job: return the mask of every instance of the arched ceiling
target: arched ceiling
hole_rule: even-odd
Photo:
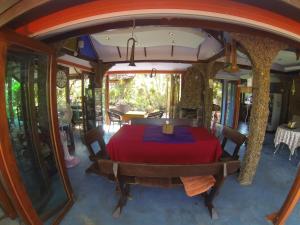
[[[43,37],[60,33],[92,25],[135,18],[196,18],[196,19],[240,25],[244,27],[248,27],[272,33],[280,36],[287,37],[296,41],[300,41],[300,22],[278,13],[255,6],[230,0],[212,0],[208,1],[194,0],[187,1],[173,0],[156,0],[148,1],[130,0],[126,1],[120,0],[104,0],[100,1],[92,1],[85,3],[75,5],[71,7],[53,12],[49,15],[45,15],[35,20],[22,25],[15,30],[25,35]]]

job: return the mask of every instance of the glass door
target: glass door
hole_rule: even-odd
[[[0,87],[4,87],[3,91],[0,95],[1,126],[0,149],[2,152],[0,159],[3,166],[1,169],[1,174],[5,179],[6,184],[11,188],[14,199],[14,203],[18,208],[21,215],[28,224],[41,224],[41,221],[47,221],[48,223],[57,222],[56,218],[60,217],[72,203],[72,196],[71,189],[63,162],[62,151],[58,137],[57,122],[57,117],[54,117],[56,109],[56,94],[53,87],[55,80],[55,73],[55,68],[50,66],[55,63],[51,49],[44,45],[13,33],[9,33],[9,38],[4,42],[0,40],[0,52],[1,50],[0,63],[4,66],[0,72]],[[0,37],[5,38],[7,34],[0,32]],[[10,45],[11,40],[14,44]],[[21,45],[17,45],[18,41]],[[50,70],[52,73],[50,77]]]
[[[225,121],[225,125],[231,127],[233,127],[234,123],[235,109],[235,101],[236,91],[237,87],[236,82],[232,81],[230,81],[227,83],[226,104],[226,109],[225,116],[226,114]]]
[[[89,74],[84,74],[83,76],[84,82],[83,105],[83,110],[84,128],[84,133],[96,127],[96,121],[95,102],[95,91],[93,79],[93,75]]]

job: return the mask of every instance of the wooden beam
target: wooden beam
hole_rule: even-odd
[[[50,1],[51,0],[22,0],[12,5],[3,12],[0,15],[0,27],[4,26],[6,24],[15,18],[34,8],[42,5]],[[1,2],[1,7],[3,6]]]
[[[109,125],[110,124],[109,115],[108,117],[109,103],[109,76],[106,76],[105,85],[105,113],[104,111],[106,120],[106,125]]]
[[[0,15],[7,10],[12,7],[19,2],[21,1],[19,0],[9,0],[11,1],[4,0],[0,0],[0,4],[1,6],[0,11]]]
[[[201,43],[198,47],[196,57],[197,60],[199,60],[199,56],[201,47],[202,46]]]
[[[222,39],[221,40],[222,32],[223,31],[219,31],[210,29],[203,29],[203,31],[205,31],[208,35],[212,37],[221,44],[221,46],[225,47],[224,46],[224,43]]]
[[[234,115],[234,119],[233,128],[236,129],[238,128],[239,119],[240,109],[240,104],[241,88],[239,86],[241,82],[239,79],[237,82],[237,86],[235,98]]]
[[[116,47],[118,52],[119,58],[122,58],[119,46]]]
[[[61,59],[57,59],[57,63],[68,66],[75,67],[88,72],[93,72],[93,69],[89,67],[88,67],[75,63],[65,60]]]

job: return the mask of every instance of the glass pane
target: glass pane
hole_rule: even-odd
[[[216,80],[214,81],[213,90],[213,104],[219,107],[219,110],[213,112],[213,116],[216,117],[216,122],[220,123],[221,121],[222,104],[223,98],[223,85],[222,81],[218,80]]]
[[[232,127],[233,126],[234,118],[235,100],[236,89],[236,85],[234,83],[230,82],[229,81],[227,92],[228,90],[227,99],[227,103],[226,101],[227,106],[226,115],[226,126]]]
[[[49,116],[49,112],[47,94],[48,62],[48,56],[39,54],[14,47],[8,50],[6,81],[6,105],[11,141],[19,170],[25,187],[34,207],[41,218],[48,218],[67,202],[67,196],[57,167],[50,135]]]
[[[95,93],[94,91],[92,79],[94,77],[87,75],[85,75],[84,78],[84,95],[85,117],[86,127],[87,131],[88,131],[96,127],[96,123],[95,106]]]

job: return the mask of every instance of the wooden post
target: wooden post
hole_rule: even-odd
[[[105,107],[106,125],[109,125],[110,123],[107,111],[109,110],[109,76],[107,73],[105,83]]]
[[[267,220],[271,221],[274,225],[284,225],[289,216],[296,205],[299,202],[300,198],[300,169],[299,167],[296,178],[284,203],[279,211],[275,213],[271,214],[267,216]]]
[[[282,43],[269,38],[253,36],[244,34],[232,33],[231,36],[242,45],[247,52],[252,63],[253,77],[253,101],[251,113],[247,151],[243,160],[241,171],[239,177],[240,184],[244,185],[248,185],[252,183],[260,157],[262,146],[264,140],[268,117],[269,111],[268,102],[269,104],[270,71],[273,59],[276,57],[279,51],[287,46]]]
[[[234,119],[233,128],[236,129],[238,128],[239,119],[240,105],[240,101],[241,89],[239,85],[240,85],[240,81],[238,81],[237,84],[237,86],[235,98],[235,104],[234,115]]]

